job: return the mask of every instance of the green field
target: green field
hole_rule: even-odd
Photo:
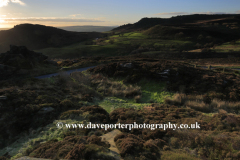
[[[235,41],[237,42],[232,43],[234,42],[227,42],[220,45],[218,45],[209,49],[213,50],[211,51],[218,52],[236,52],[240,51],[240,41]],[[203,50],[199,49],[195,49],[190,51],[188,52],[200,52]]]
[[[48,48],[37,50],[36,51],[44,54],[48,56],[52,59],[66,59],[66,58],[70,59],[83,57],[96,56],[122,56],[130,54],[132,51],[136,51],[138,49],[147,49],[148,51],[143,54],[148,54],[164,52],[169,51],[182,51],[197,52],[201,52],[201,49],[195,49],[196,42],[191,41],[182,39],[166,39],[162,37],[158,38],[150,36],[140,32],[128,32],[130,33],[117,34],[95,40],[86,41],[67,46],[58,48]],[[223,44],[212,48],[210,49],[217,52],[227,52],[240,51],[240,41],[236,41],[235,43],[229,42]]]
[[[118,46],[113,44],[103,45],[87,45],[83,44],[86,42],[82,42],[76,44],[60,48],[44,48],[46,49],[37,50],[37,52],[40,52],[46,55],[50,58],[52,59],[59,58],[64,59],[69,58],[67,59],[84,57],[93,56],[113,56],[118,54]]]
[[[236,41],[234,44],[230,42],[225,43],[221,45],[215,47],[213,50],[217,52],[229,52],[236,51],[240,51],[240,41]]]
[[[125,33],[121,36],[117,34],[96,40],[86,41],[63,47],[57,48],[48,48],[37,50],[36,51],[44,54],[48,56],[52,59],[61,58],[59,59],[69,58],[67,59],[76,58],[94,56],[122,56],[130,54],[133,51],[139,49],[144,49],[156,51],[170,51],[187,50],[191,49],[194,45],[194,43],[189,41],[183,40],[175,40],[177,39],[170,40],[155,38],[149,36],[139,32],[128,32],[130,33]],[[90,42],[90,45],[86,44]]]
[[[120,108],[127,108],[142,109],[143,107],[148,106],[152,103],[164,103],[164,100],[167,98],[172,98],[174,94],[166,90],[166,84],[163,82],[160,83],[155,81],[150,81],[146,79],[142,79],[138,84],[137,82],[137,86],[141,87],[142,95],[140,96],[138,101],[135,100],[135,98],[130,98],[116,97],[112,96],[106,97],[102,100],[96,100],[88,105],[98,105],[102,107],[107,111],[110,113],[115,109]],[[116,79],[112,79],[113,82],[119,82],[123,84],[122,81],[120,81]]]

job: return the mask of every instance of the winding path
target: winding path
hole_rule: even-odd
[[[96,67],[97,66],[90,66],[92,67],[88,67],[76,69],[65,71],[64,72],[68,74],[70,74],[74,72],[84,71],[88,69]],[[55,73],[51,74],[45,75],[35,77],[35,78],[40,79],[48,78],[59,75],[59,73]]]
[[[121,131],[117,129],[116,129],[112,131],[106,134],[105,134],[102,136],[101,137],[108,142],[109,142],[110,146],[111,145],[109,149],[110,149],[110,152],[115,156],[113,157],[117,160],[123,160],[120,155],[120,153],[117,147],[116,146],[115,142],[114,141],[114,137],[119,134],[121,133]]]

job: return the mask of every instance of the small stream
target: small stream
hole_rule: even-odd
[[[88,69],[96,67],[97,66],[90,66],[92,67],[88,67],[76,69],[65,71],[64,72],[70,75],[71,73],[79,71],[82,72],[80,71],[84,71]],[[49,74],[36,77],[34,78],[41,79],[48,78],[59,75],[59,73],[52,73],[54,74]],[[202,66],[199,68],[208,69],[208,66]],[[234,70],[239,70],[240,72],[240,68],[228,68]],[[211,67],[211,69],[215,69],[219,67]]]
[[[88,69],[96,67],[97,66],[90,66],[92,67],[88,67],[76,69],[66,71],[62,71],[65,73],[69,74],[69,75],[74,72],[79,72],[84,71]],[[52,73],[54,74],[49,74],[36,77],[34,78],[41,79],[48,78],[59,75],[59,73]]]

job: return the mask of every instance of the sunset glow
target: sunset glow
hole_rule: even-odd
[[[53,0],[49,1],[37,0],[0,0],[0,27],[12,27],[17,24],[26,23],[39,24],[51,26],[67,26],[86,25],[109,26],[123,25],[124,24],[133,23],[144,17],[157,17],[166,18],[179,15],[194,14],[235,14],[240,13],[238,6],[240,6],[240,1],[234,0],[224,1],[226,0],[220,0],[216,3],[211,1],[204,0],[200,1],[187,0],[183,1],[173,0],[166,1],[162,0],[131,0],[133,1],[125,0],[119,1],[101,0],[103,1],[95,0],[88,1],[84,0],[73,0],[69,1],[65,0]]]
[[[0,7],[6,6],[8,4],[8,0],[1,0],[0,3]]]
[[[0,28],[3,28],[4,27],[3,23],[6,22],[4,20],[0,19]]]

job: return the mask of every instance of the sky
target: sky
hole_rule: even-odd
[[[117,26],[136,22],[145,17],[154,17],[167,18],[178,15],[197,14],[229,14],[227,13],[236,14],[240,13],[240,0],[0,0],[0,28],[11,28],[15,25],[26,23],[39,24],[56,27],[65,26],[80,26],[85,25],[108,26]]]

